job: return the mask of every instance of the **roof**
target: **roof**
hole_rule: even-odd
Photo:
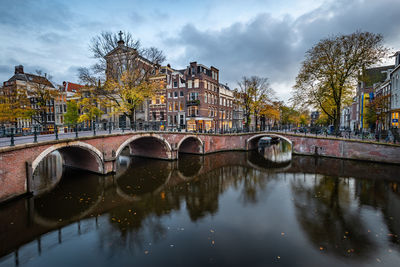
[[[137,54],[137,58],[144,61],[150,65],[155,66],[153,65],[157,65],[141,55],[140,54],[136,49],[123,45],[118,45],[118,46],[109,52],[103,57],[106,58],[107,58],[111,56],[117,52],[117,51],[122,50],[122,53],[133,52],[131,53]]]
[[[22,81],[35,83],[45,85],[52,88],[55,88],[53,84],[45,77],[31,74],[27,73],[16,73],[18,74],[14,74],[8,81],[9,82],[18,81],[16,80]]]
[[[65,92],[77,92],[82,88],[85,86],[78,84],[70,82],[63,82],[63,84],[65,88]]]
[[[388,65],[390,66],[385,66],[373,68],[366,69],[364,72],[362,78],[361,76],[361,80],[365,82],[365,87],[369,87],[374,85],[376,83],[382,82],[386,80],[387,76],[388,75],[384,72],[386,71],[394,69],[395,66],[393,65]]]

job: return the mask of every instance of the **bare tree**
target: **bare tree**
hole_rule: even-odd
[[[266,104],[272,104],[275,98],[275,92],[270,86],[267,78],[255,76],[248,77],[244,76],[238,84],[240,89],[239,94],[241,98],[241,102],[244,111],[244,115],[246,119],[245,126],[246,130],[248,130],[251,122],[251,115],[255,116],[254,117],[255,123],[255,128],[258,129],[258,121],[260,114],[260,112]]]

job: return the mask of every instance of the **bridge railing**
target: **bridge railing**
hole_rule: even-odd
[[[69,124],[55,124],[43,126],[39,125],[31,127],[0,127],[0,147],[11,146],[28,143],[33,143],[56,140],[67,139],[91,136],[140,131],[141,132],[153,132],[157,131],[166,132],[188,132],[183,125],[165,126],[159,123],[149,122],[142,122],[133,124],[128,127],[125,126],[127,125],[110,122],[104,123],[95,122],[87,123]],[[201,130],[193,132],[200,133],[209,133],[228,134],[246,132],[242,129],[238,129],[230,128],[231,129],[211,130],[205,131]]]
[[[109,122],[105,123],[94,122],[88,123],[68,124],[56,125],[38,126],[22,128],[14,127],[0,127],[0,147],[13,146],[18,144],[33,143],[55,140],[77,138],[82,137],[139,131],[142,132],[152,132],[156,131],[167,132],[187,132],[186,128],[179,125],[166,127],[158,122],[142,122],[133,124],[128,127],[126,125]],[[374,134],[368,134],[362,132],[358,133],[347,131],[329,135],[327,131],[320,131],[316,130],[311,132],[305,128],[299,128],[293,129],[286,127],[269,127],[265,130],[245,129],[238,129],[234,128],[203,131],[201,130],[193,132],[198,133],[227,134],[251,132],[277,132],[294,134],[302,136],[328,137],[332,137],[344,139],[361,140],[372,141],[384,143],[398,143],[398,139],[397,135],[390,132],[386,135],[382,132],[378,132]]]

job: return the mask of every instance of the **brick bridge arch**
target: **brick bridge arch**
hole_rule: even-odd
[[[189,135],[184,137],[178,142],[177,148],[178,152],[182,153],[199,154],[204,154],[204,142],[197,136],[193,135]]]
[[[260,138],[265,137],[278,137],[283,140],[284,140],[289,143],[292,149],[293,149],[293,145],[291,140],[284,136],[283,136],[276,134],[266,133],[262,133],[264,134],[259,134],[249,137],[246,142],[246,150],[253,150],[257,148],[258,142]]]
[[[167,159],[171,160],[174,159],[173,154],[173,150],[169,142],[163,137],[159,135],[155,134],[143,134],[137,135],[131,137],[127,139],[120,145],[116,151],[115,155],[117,158],[125,147],[129,147],[130,153],[132,155],[149,157],[154,158]]]
[[[49,147],[40,153],[32,162],[31,170],[33,174],[39,164],[46,156],[55,151],[57,151],[60,153],[63,160],[63,165],[83,169],[102,174],[104,173],[103,162],[103,156],[101,152],[95,147],[85,142],[76,141],[72,142],[57,144]]]

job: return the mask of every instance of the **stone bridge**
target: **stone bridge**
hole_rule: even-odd
[[[255,149],[260,138],[264,136],[277,136],[292,144],[292,151],[298,154],[315,155],[395,163],[400,164],[400,147],[395,145],[384,145],[365,142],[330,138],[326,138],[277,133],[250,133],[221,135],[217,134],[197,134],[169,132],[129,132],[125,133],[95,136],[25,144],[9,147],[0,147],[0,202],[28,193],[32,192],[32,184],[33,174],[41,161],[52,152],[57,151],[62,155],[64,165],[101,174],[116,172],[116,161],[123,149],[128,148],[131,155],[170,160],[177,160],[180,153],[205,154],[223,151],[238,150],[242,151]]]
[[[129,132],[124,133],[67,139],[24,144],[11,147],[0,147],[0,202],[32,191],[32,180],[33,174],[41,161],[52,152],[57,151],[61,154],[65,166],[81,169],[101,174],[108,174],[116,171],[116,160],[124,148],[129,148],[131,155],[170,160],[177,160],[180,153],[204,154],[232,150],[249,150],[255,148],[259,139],[267,134],[254,133],[225,135],[211,134],[199,134],[160,132]]]

